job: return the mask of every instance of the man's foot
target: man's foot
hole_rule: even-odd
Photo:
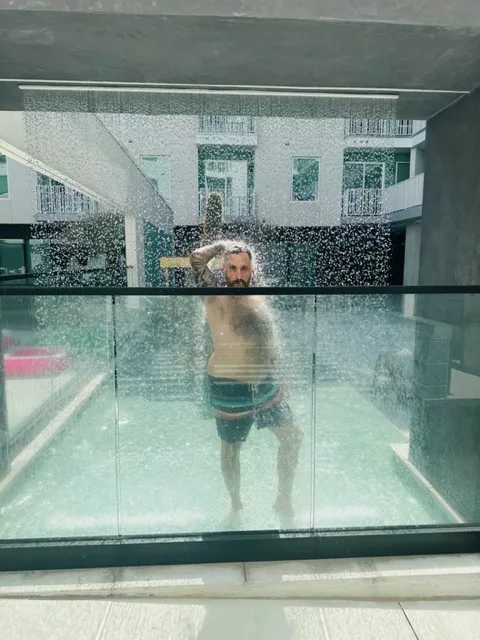
[[[278,496],[273,506],[274,509],[278,514],[287,518],[294,518],[294,509],[290,498]]]
[[[242,521],[241,510],[244,507],[240,499],[239,504],[235,505],[238,507],[235,509],[232,507],[227,517],[223,521],[221,526],[222,530],[239,531],[241,528]]]
[[[243,503],[239,496],[238,498],[232,498],[231,501],[232,513],[237,513],[243,509]]]

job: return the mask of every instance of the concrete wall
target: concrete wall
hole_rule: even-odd
[[[280,226],[334,226],[340,223],[341,215],[344,136],[344,120],[331,119],[256,118],[257,146],[255,150],[255,166],[254,189],[257,196],[257,213],[262,220]],[[101,116],[102,121],[127,151],[139,167],[141,155],[167,155],[170,159],[171,193],[170,204],[174,212],[174,225],[190,225],[198,223],[198,183],[197,116],[174,116],[122,115],[106,114]],[[291,202],[292,178],[292,163],[294,157],[314,157],[319,159],[319,199],[313,202]],[[217,144],[224,144],[222,137],[217,136]],[[237,136],[237,144],[241,144],[242,138]]]
[[[404,280],[403,284],[406,286],[413,286],[418,284],[419,264],[421,240],[421,223],[417,221],[411,224],[408,224],[406,228],[405,247],[404,276]]]
[[[464,26],[480,25],[480,17],[477,0],[465,0],[454,2],[450,0],[424,0],[420,3],[416,0],[370,0],[308,0],[261,2],[257,0],[244,0],[240,3],[236,0],[203,0],[199,3],[188,0],[163,0],[159,2],[152,0],[118,0],[114,3],[104,0],[44,0],[32,3],[21,0],[10,0],[7,9],[30,9],[32,4],[36,10],[55,11],[98,12],[195,16],[237,18],[245,17],[260,18],[321,20],[364,20],[394,22],[406,24],[414,24]]]
[[[344,140],[344,120],[330,119],[283,119],[259,118],[257,122],[258,144],[255,156],[255,190],[257,194],[259,217],[269,223],[290,226],[334,226],[340,224],[341,216]],[[310,202],[292,202],[292,163],[294,157],[313,157],[319,159],[319,173],[318,200]]]
[[[439,341],[426,336],[416,335],[416,369],[417,410],[412,424],[410,458],[432,484],[468,522],[479,520],[480,458],[480,324],[480,302],[477,296],[459,295],[417,295],[416,315],[425,318],[437,332],[444,326],[452,334],[439,351]],[[422,231],[419,267],[419,285],[480,285],[480,183],[478,171],[478,150],[480,146],[480,91],[476,91],[428,122]],[[447,355],[447,359],[439,360],[443,352]]]
[[[6,224],[10,223],[21,224],[31,224],[34,220],[34,206],[35,208],[34,193],[35,176],[34,172],[23,165],[7,157],[7,169],[9,193],[8,198],[0,198],[0,224]]]
[[[196,116],[159,116],[137,115],[131,116],[124,114],[120,116],[103,113],[101,120],[119,141],[136,164],[140,167],[140,159],[142,155],[164,155],[170,157],[171,198],[169,203],[173,209],[175,225],[197,224],[198,218],[198,168],[196,138],[198,120]]]
[[[458,285],[480,284],[480,218],[479,214],[480,184],[478,169],[478,151],[480,147],[480,89],[451,107],[428,122],[424,198],[422,223],[423,227],[420,260],[419,283],[435,285],[447,284]]]

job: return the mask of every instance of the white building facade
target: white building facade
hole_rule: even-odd
[[[222,195],[225,223],[260,223],[270,227],[295,228],[331,228],[362,223],[389,222],[398,227],[406,227],[404,284],[415,284],[418,255],[423,184],[425,138],[425,122],[414,121],[271,118],[243,116],[116,115],[104,114],[99,118],[171,209],[175,227],[195,227],[201,223],[206,195],[214,190]],[[35,172],[11,158],[0,156],[0,225],[82,220],[86,215],[101,214],[97,202],[80,192]],[[141,237],[146,231],[135,225],[136,249],[130,257],[132,262],[143,261]],[[129,222],[126,227],[127,237],[133,227]]]

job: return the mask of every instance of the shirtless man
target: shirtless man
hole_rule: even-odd
[[[224,480],[229,493],[233,512],[239,512],[243,506],[240,494],[240,447],[247,437],[254,422],[258,429],[269,428],[279,441],[278,458],[278,494],[273,506],[282,516],[293,517],[292,497],[293,483],[303,433],[294,425],[292,413],[285,397],[285,390],[279,386],[274,328],[270,312],[264,297],[252,295],[234,295],[229,296],[206,296],[205,300],[207,320],[211,330],[214,351],[208,362],[211,401],[215,411],[218,434],[221,440],[221,463]],[[198,286],[224,286],[238,288],[251,286],[253,273],[252,253],[248,247],[230,242],[218,242],[195,250],[190,257],[191,264]],[[224,256],[221,277],[217,277],[208,267],[209,261],[218,256]]]

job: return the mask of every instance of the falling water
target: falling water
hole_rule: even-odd
[[[183,258],[207,240],[201,236],[206,191],[223,192],[223,219],[218,235],[250,244],[257,258],[260,278],[269,286],[358,285],[387,284],[390,278],[391,240],[389,220],[384,208],[385,189],[395,181],[395,101],[387,99],[256,96],[223,96],[117,91],[45,91],[25,90],[25,123],[30,154],[46,185],[63,194],[53,209],[41,205],[42,184],[31,195],[37,223],[36,239],[46,255],[53,236],[71,248],[60,267],[83,266],[103,256],[106,272],[123,272],[129,285],[182,287],[193,283],[189,269],[161,267],[161,258]],[[3,507],[17,513],[4,533],[15,537],[20,528],[32,536],[113,533],[179,533],[221,529],[227,503],[218,461],[219,445],[211,412],[206,410],[205,365],[211,350],[201,320],[203,304],[199,298],[152,296],[118,298],[113,308],[110,297],[56,298],[36,300],[37,340],[68,349],[76,379],[88,382],[93,374],[105,376],[102,390],[48,450],[36,470],[33,506],[24,509],[19,494]],[[269,508],[275,496],[276,460],[274,439],[263,432],[250,434],[242,452],[242,483],[248,508],[237,527],[251,529],[286,527],[391,525],[442,519],[442,515],[431,516],[423,496],[406,479],[400,490],[381,435],[394,427],[375,411],[369,396],[377,359],[394,347],[410,348],[414,338],[411,327],[397,320],[391,308],[394,300],[383,297],[323,296],[315,304],[313,295],[269,297],[281,340],[282,362],[295,420],[305,433],[295,488],[296,517],[293,523],[279,522]],[[78,273],[63,282],[74,285],[85,281]],[[41,511],[56,513],[52,520],[36,517]],[[81,259],[86,246],[92,254]]]

